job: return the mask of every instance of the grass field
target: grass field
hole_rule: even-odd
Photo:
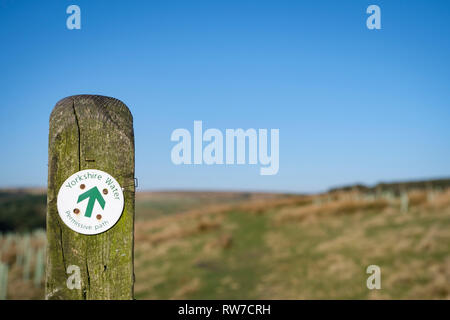
[[[407,212],[403,207],[400,198],[369,198],[350,192],[331,195],[304,197],[279,197],[246,201],[228,208],[206,207],[200,210],[138,223],[136,233],[136,298],[141,299],[386,299],[407,299],[411,298],[450,299],[450,192],[442,192],[430,198],[425,191],[410,193]],[[382,290],[368,290],[366,286],[366,267],[373,264],[381,268]]]
[[[450,189],[432,192],[424,190],[410,191],[407,197],[385,193],[369,194],[354,190],[341,191],[309,196],[272,194],[175,192],[141,193],[137,195],[135,262],[136,283],[135,288],[136,299],[399,299],[450,299]],[[43,289],[23,279],[21,267],[15,265],[15,246],[7,253],[3,253],[11,267],[8,288],[8,298],[18,299],[43,298]],[[378,265],[381,269],[381,290],[368,290],[366,268],[370,265]],[[38,246],[39,239],[30,241]]]

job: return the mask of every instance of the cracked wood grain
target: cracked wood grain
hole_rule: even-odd
[[[133,299],[134,277],[133,253],[134,245],[134,208],[135,204],[134,167],[134,139],[132,115],[127,107],[119,100],[107,97],[90,95],[79,95],[64,98],[55,105],[50,117],[48,186],[47,205],[47,241],[46,299]],[[114,176],[124,189],[124,211],[116,225],[105,232],[97,235],[85,235],[74,232],[61,221],[57,211],[57,194],[62,183],[71,175],[83,169],[96,169],[104,171]],[[81,271],[81,290],[68,290],[66,283],[68,276],[66,270],[69,265],[77,265]]]

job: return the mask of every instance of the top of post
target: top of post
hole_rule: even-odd
[[[53,132],[58,133],[58,128],[63,128],[65,124],[75,121],[76,122],[86,119],[90,119],[97,120],[102,122],[111,123],[121,131],[125,133],[129,136],[133,136],[133,117],[128,107],[121,101],[115,98],[105,96],[97,95],[81,94],[83,95],[75,95],[64,98],[57,102],[50,115],[50,127],[55,131]]]

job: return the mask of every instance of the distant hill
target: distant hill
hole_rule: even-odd
[[[363,184],[357,184],[333,188],[329,189],[329,192],[348,191],[354,190],[367,193],[372,192],[392,192],[398,195],[398,194],[402,192],[414,190],[435,189],[444,189],[450,187],[450,179],[444,178],[446,179],[421,180],[400,182],[380,183],[373,186],[367,186]]]
[[[23,232],[29,231],[40,228],[45,228],[46,210],[46,194],[43,192],[36,192],[33,190],[17,189],[19,190],[0,190],[0,232],[6,232],[10,231]]]
[[[191,191],[145,192],[137,192],[136,201],[136,207],[137,221],[141,221],[184,212],[201,209],[224,206],[259,200],[264,200],[268,203],[287,196],[282,194],[270,193],[234,192]],[[23,232],[45,228],[46,206],[46,190],[42,188],[10,188],[8,189],[0,189],[0,232],[16,231]],[[403,182],[381,183],[374,186],[369,186],[358,184],[333,188],[327,191],[331,193],[356,190],[363,193],[391,192],[397,195],[404,191],[431,189],[444,189],[450,186],[450,179],[435,179]]]

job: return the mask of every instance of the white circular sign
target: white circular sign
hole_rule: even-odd
[[[58,193],[57,202],[57,206],[60,217],[69,228],[79,233],[90,235],[102,233],[114,226],[122,214],[124,203],[124,198],[121,186],[112,176],[105,172],[93,169],[88,169],[77,172],[64,181]]]

